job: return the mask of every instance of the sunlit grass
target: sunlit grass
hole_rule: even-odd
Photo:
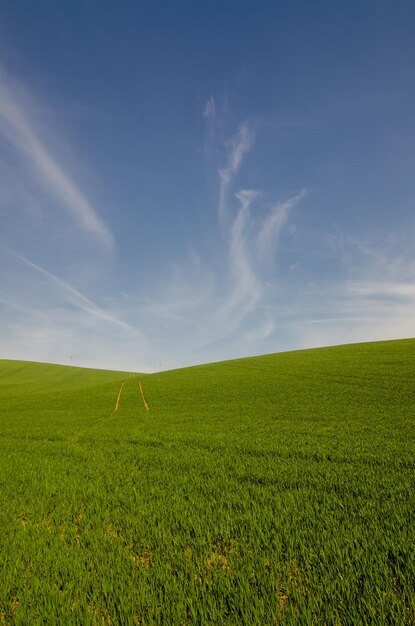
[[[0,624],[415,624],[415,501],[414,468],[415,341],[407,340],[280,354],[138,377],[150,411],[146,410],[138,382],[128,374],[14,362],[0,362],[0,469],[1,499]],[[125,382],[117,413],[114,409],[121,382]]]

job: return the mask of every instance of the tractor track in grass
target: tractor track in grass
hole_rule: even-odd
[[[150,410],[150,407],[145,397],[142,386],[141,381],[138,381],[140,391],[145,409],[148,411]]]
[[[144,394],[143,388],[140,380],[137,379],[139,387],[140,392],[142,399],[144,407],[147,412],[150,411],[150,407],[148,402]],[[126,381],[123,381],[120,386],[120,388],[117,397],[114,409],[114,413],[117,413],[118,411],[122,395],[122,394]]]
[[[78,444],[82,436],[103,424],[109,420],[116,418],[116,414],[118,410],[123,389],[126,381],[123,381],[120,386],[117,397],[115,406],[113,410],[108,414],[106,413],[101,415],[93,420],[86,426],[71,435],[67,440],[69,444],[74,445]]]
[[[109,418],[111,415],[114,419],[121,405],[121,400],[123,396],[123,392],[125,391],[125,384],[129,381],[127,380],[122,381],[118,392],[114,408],[110,416],[103,416],[97,419],[91,424],[86,428],[84,428],[80,431],[72,435],[68,440],[69,444],[75,445],[78,443],[81,436]],[[147,413],[150,412],[150,407],[148,402],[144,394],[143,388],[140,380],[136,378],[139,388],[144,407]]]
[[[116,401],[114,412],[117,412],[119,407],[119,403],[121,398],[122,393],[125,382],[126,381],[123,381],[120,386],[120,387]]]

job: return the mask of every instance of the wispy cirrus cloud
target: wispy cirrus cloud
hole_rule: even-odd
[[[327,251],[331,252],[333,261],[341,261],[343,277],[337,277],[325,282],[316,282],[302,291],[302,307],[307,313],[300,316],[298,311],[293,318],[299,347],[308,347],[365,341],[376,341],[415,336],[415,252],[411,237],[403,235],[398,236],[389,232],[370,237],[354,237],[329,235],[326,239]]]
[[[69,308],[53,307],[38,309],[17,307],[12,304],[12,315],[8,315],[0,299],[0,312],[3,318],[2,325],[2,339],[0,347],[0,358],[8,358],[67,364],[72,356],[74,364],[79,366],[115,369],[140,372],[151,371],[155,369],[154,353],[148,342],[139,336],[132,337],[131,333],[126,333],[122,328],[115,326],[109,328],[107,323],[80,310],[73,310]]]
[[[223,166],[217,169],[216,185],[219,192],[217,209],[221,246],[216,256],[219,268],[215,268],[200,262],[200,276],[191,278],[188,271],[179,272],[180,281],[171,280],[162,300],[146,303],[145,309],[175,325],[186,333],[186,343],[191,336],[193,351],[198,345],[202,351],[215,351],[222,345],[232,345],[236,340],[241,351],[265,340],[276,331],[278,325],[275,308],[266,306],[269,299],[269,274],[273,272],[280,238],[284,228],[288,224],[291,209],[300,203],[306,192],[302,190],[284,202],[270,205],[265,192],[254,189],[245,189],[238,184],[238,175],[245,158],[253,145],[254,134],[247,123],[242,123],[237,132],[224,144],[226,148]],[[209,123],[214,123],[216,115],[214,101],[211,97],[205,105],[204,114]]]
[[[216,106],[215,99],[213,95],[211,95],[206,102],[205,105],[203,112],[203,116],[206,118],[215,119],[216,115]]]
[[[238,172],[242,163],[244,157],[249,151],[252,145],[254,138],[254,133],[245,122],[226,145],[228,149],[227,161],[224,167],[220,168],[218,173],[220,181],[219,186],[219,198],[218,209],[220,222],[224,220],[226,215],[228,193],[234,178]]]
[[[253,145],[253,133],[245,122],[236,134],[226,143],[228,150],[224,167],[219,170],[219,196],[218,213],[223,228],[228,229],[228,269],[230,276],[229,295],[220,311],[231,320],[230,326],[233,331],[262,301],[267,291],[267,286],[264,274],[264,270],[268,273],[274,269],[274,260],[278,253],[278,244],[284,227],[288,222],[291,210],[300,203],[306,194],[306,189],[302,190],[284,202],[279,202],[268,208],[262,205],[262,209],[252,216],[252,207],[260,201],[265,204],[266,195],[263,191],[242,189],[234,191],[236,177],[246,155]],[[260,315],[256,322],[270,334],[271,325],[269,314],[265,322]],[[236,210],[228,206],[232,191],[239,204]],[[246,335],[250,337],[256,336],[256,330]],[[225,224],[223,219],[226,213],[227,219]]]
[[[254,269],[250,258],[249,241],[250,210],[252,204],[260,194],[254,190],[241,190],[235,194],[240,204],[236,217],[231,227],[229,245],[229,265],[233,283],[230,296],[224,307],[224,311],[232,316],[234,320],[244,318],[250,310],[255,307],[261,297],[263,289],[260,281]]]
[[[219,193],[217,209],[219,235],[214,264],[199,258],[193,273],[187,270],[179,271],[169,281],[162,298],[149,298],[137,315],[149,313],[161,318],[163,325],[167,322],[174,325],[186,344],[190,341],[193,352],[200,350],[214,355],[220,346],[238,344],[238,353],[248,352],[254,345],[266,340],[277,330],[278,324],[274,308],[267,305],[270,290],[269,275],[273,273],[275,260],[279,253],[279,241],[284,228],[289,222],[291,208],[300,203],[306,192],[301,191],[284,202],[270,205],[265,192],[241,187],[238,177],[245,158],[253,145],[254,135],[247,123],[242,123],[236,133],[222,145],[226,147],[222,166],[217,168],[215,186]],[[209,125],[215,123],[216,110],[213,97],[205,105],[204,114]]]
[[[271,311],[265,310],[262,321],[257,327],[250,330],[244,334],[243,339],[248,343],[258,343],[266,339],[272,335],[276,331],[277,327],[276,321]]]
[[[86,197],[51,153],[43,142],[34,125],[30,120],[18,98],[0,70],[0,136],[10,144],[16,151],[18,155],[23,156],[29,164],[31,171],[41,182],[45,191],[66,207],[70,215],[74,217],[83,230],[94,236],[98,241],[106,246],[111,246],[113,242],[112,234],[100,218]]]
[[[227,142],[222,166],[216,170],[215,188],[219,191],[217,234],[215,245],[215,258],[205,258],[199,249],[198,254],[190,253],[185,267],[170,263],[168,281],[160,284],[156,290],[143,296],[139,293],[125,299],[129,317],[134,317],[140,326],[147,329],[162,354],[163,366],[169,367],[218,359],[224,356],[242,356],[260,351],[281,330],[282,302],[279,306],[276,284],[284,282],[284,277],[276,262],[280,254],[280,241],[285,229],[289,224],[292,209],[300,203],[306,194],[304,189],[283,202],[270,203],[265,191],[245,188],[240,184],[239,175],[244,159],[253,145],[253,134],[245,122]],[[216,114],[212,98],[205,104],[205,117],[213,124]]]
[[[378,280],[379,281],[352,281],[347,286],[348,294],[363,297],[372,300],[381,301],[404,302],[411,302],[415,305],[415,284],[408,282],[394,282]]]
[[[118,326],[123,329],[135,333],[135,329],[123,321],[118,319],[97,305],[78,291],[71,285],[53,273],[45,269],[34,263],[22,255],[10,250],[8,252],[20,261],[38,273],[43,275],[54,287],[59,293],[65,301],[96,318]]]
[[[154,349],[147,336],[136,324],[136,318],[128,319],[128,311],[115,300],[99,304],[82,293],[68,281],[20,254],[0,247],[1,263],[8,271],[0,274],[0,312],[2,340],[0,344],[0,358],[12,358],[67,363],[71,355],[75,364],[90,367],[104,367],[135,371],[151,371],[154,367]]]
[[[306,190],[304,189],[285,201],[276,203],[275,205],[263,219],[257,238],[257,245],[259,257],[264,261],[269,261],[274,253],[283,228],[287,221],[291,210],[306,196]]]
[[[205,119],[204,155],[205,163],[205,173],[208,186],[208,194],[214,185],[216,173],[216,156],[217,151],[216,140],[217,123],[216,114],[216,102],[214,97],[212,94],[206,102],[203,111],[203,116]]]

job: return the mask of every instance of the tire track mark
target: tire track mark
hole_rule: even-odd
[[[143,390],[142,385],[140,381],[138,381],[139,386],[141,394],[143,401],[144,406],[147,412],[148,411],[150,410],[150,407],[145,397]]]
[[[123,389],[125,382],[124,380],[121,384],[117,398],[115,406],[114,412],[115,414],[118,410],[120,400]]]

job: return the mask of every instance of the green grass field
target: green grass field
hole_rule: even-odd
[[[251,625],[298,624],[302,625],[415,624],[415,339],[295,352],[252,358],[130,378],[130,374],[10,361],[0,361],[0,548],[0,624],[76,624]],[[125,382],[117,414],[114,409],[121,382]],[[138,383],[138,377],[151,410],[146,412]]]

